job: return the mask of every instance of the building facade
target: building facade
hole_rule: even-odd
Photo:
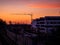
[[[38,19],[33,20],[32,23],[32,27],[40,30],[40,32],[45,32],[45,33],[53,31],[51,30],[56,30],[56,27],[60,26],[60,16],[44,16],[46,17],[42,17]]]

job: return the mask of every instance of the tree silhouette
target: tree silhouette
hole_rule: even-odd
[[[6,22],[1,19],[0,20],[0,41],[2,44],[2,45],[6,44],[6,45],[8,44],[6,43],[4,37],[5,39],[4,35],[8,34],[6,32]]]
[[[6,29],[6,25],[7,27],[5,20],[4,22],[1,18],[0,20],[0,33],[4,33],[5,35]]]
[[[0,45],[2,44],[3,45],[18,45],[16,44],[15,43],[12,39],[9,38],[11,37],[8,37],[7,32],[8,28],[7,30],[7,26],[6,22],[1,19],[0,20],[0,42],[1,44]]]

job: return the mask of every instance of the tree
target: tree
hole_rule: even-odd
[[[1,33],[5,34],[6,30],[6,26],[7,26],[6,22],[1,19],[0,20],[0,35]]]

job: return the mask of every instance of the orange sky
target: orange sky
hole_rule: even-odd
[[[5,0],[1,1],[3,0],[1,0],[0,3],[0,18],[2,18],[2,19],[7,21],[8,23],[9,21],[16,22],[26,22],[24,23],[28,22],[27,23],[31,22],[31,16],[25,15],[27,16],[22,15],[24,16],[18,15],[12,15],[12,13],[17,13],[26,14],[24,13],[29,14],[31,13],[33,17],[33,19],[39,18],[43,16],[60,16],[60,0],[15,0],[11,1],[13,0],[7,0],[9,1]]]

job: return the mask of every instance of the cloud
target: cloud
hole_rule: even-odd
[[[33,4],[29,4],[26,6],[33,8],[60,8],[60,3],[31,3]]]
[[[0,5],[4,4],[5,5],[13,5],[18,6],[16,5],[21,6],[25,6],[23,5],[27,6],[26,5],[29,7],[36,8],[60,8],[60,0],[0,0]]]

